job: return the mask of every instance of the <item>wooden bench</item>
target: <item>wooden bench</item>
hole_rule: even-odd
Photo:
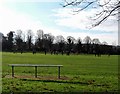
[[[8,65],[12,67],[12,77],[14,77],[14,67],[35,67],[35,78],[37,78],[37,67],[58,67],[58,77],[60,80],[60,67],[63,67],[63,65],[50,65],[36,64],[10,64]]]

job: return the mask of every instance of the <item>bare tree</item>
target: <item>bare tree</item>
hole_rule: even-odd
[[[48,40],[53,42],[54,38],[55,37],[51,34],[44,34],[43,37],[44,40]]]
[[[59,36],[56,36],[55,41],[56,39],[56,43],[65,42],[65,38],[61,35],[57,35]]]
[[[0,43],[2,43],[2,37],[4,36],[3,33],[0,32]]]
[[[81,42],[82,44],[82,39],[80,37],[77,39],[77,43]]]
[[[3,36],[4,36],[0,31],[0,51],[2,51],[2,44]]]
[[[59,47],[58,46],[59,52],[61,52],[62,56],[64,53],[64,49],[65,43],[65,39],[62,35],[58,35],[57,37],[56,35],[56,43],[57,43]]]
[[[82,39],[79,37],[77,40],[77,47],[76,47],[78,55],[82,50]]]
[[[83,41],[84,41],[85,45],[84,50],[85,48],[85,52],[89,54],[91,52],[91,48],[90,45],[92,41],[90,37],[88,36],[86,36]]]
[[[37,31],[37,36],[39,39],[43,39],[44,32],[42,32],[44,31],[40,29],[38,30]]]
[[[29,29],[27,32],[27,38],[28,50],[31,50],[32,46],[33,33],[32,30]]]
[[[74,44],[76,40],[75,39],[74,37],[70,36],[68,36],[67,39],[67,55],[68,55],[72,52],[74,52],[73,49]]]
[[[51,34],[44,34],[43,37],[43,47],[45,51],[50,51],[51,50],[54,39],[54,36]]]
[[[20,29],[16,31],[16,37],[21,38],[22,36],[22,29],[21,31]]]
[[[98,38],[94,38],[92,41],[92,43],[96,44],[100,44],[100,42]]]
[[[91,38],[88,36],[86,36],[83,41],[85,42],[83,43],[90,44],[91,42]]]
[[[13,40],[14,33],[13,35],[14,31],[10,31],[7,35],[8,39],[7,40],[7,49],[10,51],[14,50],[13,49],[13,42],[14,38]]]
[[[16,50],[14,49],[21,50],[21,54],[22,53],[23,47],[23,43],[22,34],[22,30],[17,30],[16,32],[15,41],[16,47],[13,49]]]
[[[73,45],[75,41],[76,41],[74,37],[70,36],[69,37],[68,35],[67,40],[69,44],[73,43]]]
[[[103,41],[102,43],[103,45],[107,45],[109,44],[105,41]]]
[[[118,11],[120,8],[120,0],[64,0],[64,4],[61,5],[64,7],[70,6],[75,7],[75,10],[73,12],[79,13],[80,12],[87,9],[97,9],[96,14],[92,17],[90,18],[93,20],[92,27],[98,26],[99,25],[103,22],[107,20],[110,16],[120,16],[117,14],[120,14],[120,11]]]
[[[37,47],[38,50],[41,51],[43,46],[43,37],[44,33],[43,30],[39,29],[38,31],[37,29],[37,34],[36,43],[35,43]]]

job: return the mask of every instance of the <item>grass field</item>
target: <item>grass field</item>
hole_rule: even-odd
[[[64,55],[54,55],[46,54],[48,55],[40,54],[38,53],[34,55],[31,53],[24,53],[22,54],[18,53],[16,54],[3,52],[2,55],[2,86],[3,92],[102,92],[111,91],[113,92],[118,91],[118,56],[116,55],[111,55],[110,57],[106,55],[102,55],[101,57],[96,57],[93,55],[72,55],[68,56]],[[58,72],[57,68],[47,68],[43,67],[38,68],[38,78],[34,78],[34,67],[19,67],[15,68],[15,78],[11,78],[11,67],[7,65],[10,64],[54,64],[58,65],[60,64],[64,66],[61,69],[61,79],[57,79]]]

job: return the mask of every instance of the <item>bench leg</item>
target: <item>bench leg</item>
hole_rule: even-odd
[[[35,66],[35,78],[37,78],[37,66]]]
[[[58,67],[58,79],[60,79],[60,67]]]
[[[12,77],[14,77],[14,66],[12,66]]]

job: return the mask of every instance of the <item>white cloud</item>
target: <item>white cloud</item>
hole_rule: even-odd
[[[57,25],[63,26],[71,28],[76,28],[84,30],[88,30],[87,26],[88,28],[92,23],[92,21],[88,18],[91,16],[95,14],[98,10],[98,9],[89,10],[85,11],[81,11],[79,14],[73,15],[71,14],[73,13],[71,8],[60,8],[62,9],[58,9],[54,10],[55,14],[53,15],[59,18],[55,21]],[[108,32],[116,32],[118,31],[117,24],[117,18],[115,17],[110,17],[107,21],[102,24],[101,25],[91,29],[94,30]]]
[[[31,29],[35,30],[38,29],[42,28],[42,24],[40,22],[36,21],[35,21],[29,16],[25,14],[20,14],[19,12],[13,11],[9,9],[6,7],[0,6],[0,15],[1,13],[0,18],[0,32],[4,32],[2,33],[6,34],[11,31],[15,31],[19,29],[26,31],[26,30]]]
[[[54,10],[52,10],[56,13],[52,16],[55,16],[59,18],[55,21],[57,25],[68,27],[73,28],[86,29],[85,27],[85,23],[86,25],[88,21],[87,22],[86,15],[87,15],[86,12],[82,11],[82,14],[81,12],[82,15],[76,14],[78,15],[73,15],[72,9],[70,8],[63,8]]]
[[[118,43],[118,27],[117,18],[115,17],[109,17],[109,19],[100,25],[96,27],[89,30],[87,27],[89,27],[92,23],[90,19],[89,18],[89,17],[94,15],[97,11],[100,11],[97,9],[89,10],[85,11],[81,11],[79,14],[73,15],[71,14],[73,13],[71,8],[59,8],[61,9],[57,9],[53,10],[54,14],[53,16],[57,17],[57,19],[55,21],[58,26],[68,27],[69,29],[69,30],[73,28],[78,29],[78,31],[82,30],[84,31],[85,29],[85,31],[87,30],[92,33],[84,32],[83,34],[82,32],[76,33],[78,32],[70,33],[72,36],[76,36],[80,35],[82,39],[86,36],[88,35],[89,36],[92,38],[98,38],[102,41],[100,42],[104,41],[108,42],[110,44],[114,41],[115,43],[115,40],[117,45]],[[93,34],[92,31],[97,32]]]
[[[49,27],[44,26],[40,21],[36,20],[35,20],[29,15],[18,12],[20,11],[15,11],[11,10],[8,8],[4,6],[3,7],[1,3],[0,5],[0,15],[1,13],[0,18],[0,32],[2,32],[6,37],[6,34],[10,32],[11,31],[18,31],[16,30],[21,29],[26,35],[27,30],[30,29],[33,31],[34,35],[36,35],[37,31],[37,30],[41,29],[45,32],[43,33],[51,33],[56,36],[58,35],[62,35],[66,33],[58,29],[56,29]]]

